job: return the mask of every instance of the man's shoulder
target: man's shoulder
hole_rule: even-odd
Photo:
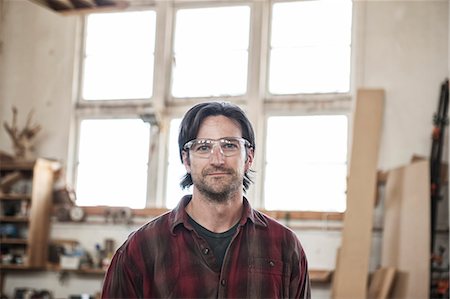
[[[289,233],[294,233],[291,229],[284,224],[278,220],[262,212],[255,209],[252,209],[256,219],[257,218],[261,220],[261,222],[262,222],[266,224],[267,228],[272,229],[279,230],[291,234]]]
[[[304,255],[302,246],[298,235],[290,228],[278,220],[260,211],[254,210],[255,218],[258,218],[266,224],[264,228],[258,230],[256,235],[260,238],[268,240],[267,242],[274,245],[277,244],[283,244],[282,250],[287,252],[291,252],[295,251],[300,255]]]
[[[121,247],[121,251],[125,251],[134,252],[134,251],[144,247],[148,249],[153,248],[158,244],[158,246],[162,246],[165,244],[170,242],[170,211],[163,214],[152,219],[135,230],[130,233],[125,241]]]
[[[156,234],[160,232],[162,232],[166,233],[170,228],[173,221],[173,211],[169,211],[162,214],[153,218],[136,230],[135,233],[142,234]]]
[[[276,219],[265,213],[253,208],[252,211],[256,217],[260,219],[268,225],[273,225],[277,226],[279,225],[284,226],[283,224]]]

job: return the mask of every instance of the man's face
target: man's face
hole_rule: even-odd
[[[209,158],[200,158],[190,154],[189,157],[183,151],[183,161],[187,171],[192,177],[194,188],[211,200],[218,202],[224,202],[233,194],[243,189],[243,178],[245,173],[251,166],[253,159],[253,151],[249,149],[241,151],[239,154],[227,157],[220,152],[220,147],[215,145]],[[204,119],[200,127],[196,139],[220,139],[226,137],[242,137],[241,127],[235,122],[224,116],[210,116]]]

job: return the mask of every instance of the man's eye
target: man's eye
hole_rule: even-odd
[[[223,148],[226,149],[230,150],[235,149],[239,148],[238,147],[237,144],[231,143],[227,143],[223,145]]]
[[[211,146],[209,145],[200,145],[196,147],[195,151],[198,152],[206,152],[211,151]]]

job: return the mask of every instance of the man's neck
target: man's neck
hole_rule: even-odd
[[[204,197],[200,192],[194,188],[192,199],[186,207],[186,212],[198,223],[207,229],[213,232],[219,233],[227,231],[241,219],[243,208],[243,192],[238,192],[223,202],[216,202]]]

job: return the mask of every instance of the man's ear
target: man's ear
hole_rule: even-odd
[[[245,163],[245,172],[247,172],[251,167],[253,163],[254,157],[254,150],[252,148],[248,148],[250,149],[247,149],[247,155]]]
[[[182,152],[182,156],[183,164],[184,165],[187,172],[187,173],[191,173],[190,162],[189,154],[187,152],[183,150]]]

